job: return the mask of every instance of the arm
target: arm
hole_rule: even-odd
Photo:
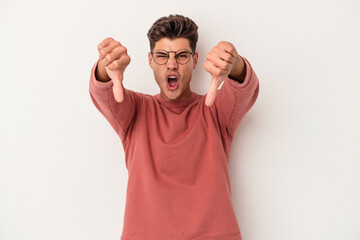
[[[134,122],[136,118],[136,114],[140,107],[142,102],[142,94],[123,88],[124,94],[124,98],[122,102],[116,102],[113,92],[113,82],[111,81],[103,82],[98,80],[95,74],[95,69],[97,68],[98,62],[96,62],[92,68],[91,73],[89,87],[89,91],[91,99],[95,106],[107,120],[119,136],[123,142],[127,139],[130,127]]]
[[[211,74],[211,81],[210,88],[206,96],[205,103],[210,108],[214,103],[217,110],[220,125],[226,128],[226,131],[232,138],[238,125],[246,113],[252,106],[255,102],[257,98],[259,90],[259,85],[257,77],[250,64],[247,60],[239,55],[233,44],[223,41],[217,44],[207,55],[204,65],[205,70]],[[216,89],[224,82],[220,90]]]
[[[131,59],[127,53],[127,49],[111,37],[105,39],[98,45],[99,59],[93,67],[91,72],[89,89],[91,98],[96,107],[108,121],[120,137],[123,142],[127,138],[130,126],[135,120],[136,114],[142,102],[142,94],[123,88],[123,74]]]
[[[231,137],[233,137],[238,126],[245,115],[250,109],[254,104],[258,96],[259,90],[259,82],[255,72],[246,58],[242,57],[244,63],[244,67],[245,71],[242,73],[244,77],[242,83],[239,83],[236,79],[234,80],[230,79],[231,76],[225,79],[221,89],[217,91],[216,98],[214,103],[218,111],[220,124],[224,126]]]

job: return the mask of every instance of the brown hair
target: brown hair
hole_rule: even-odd
[[[167,17],[162,17],[155,21],[152,26],[149,30],[147,34],[150,42],[150,50],[153,50],[156,42],[165,37],[171,39],[180,38],[184,38],[188,39],[191,47],[192,51],[196,51],[196,46],[198,39],[198,31],[197,33],[198,27],[194,21],[187,17],[181,15],[175,14],[177,15],[170,15]]]

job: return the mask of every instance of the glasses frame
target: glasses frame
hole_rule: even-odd
[[[196,53],[196,51],[190,52],[189,50],[185,49],[180,49],[176,51],[168,51],[161,49],[159,49],[154,52],[151,52],[151,54],[155,63],[159,65],[165,65],[168,61],[170,57],[170,53],[174,53],[174,55],[175,59],[178,64],[183,65],[187,64],[190,60],[191,56]],[[156,62],[154,55],[154,54],[158,52],[162,52],[165,53],[166,51],[167,55],[167,61],[166,59],[165,63],[159,64],[161,63]],[[178,58],[177,59],[178,54],[176,53],[180,53],[182,52],[186,52],[190,54],[190,57],[187,62],[183,63],[179,63]]]

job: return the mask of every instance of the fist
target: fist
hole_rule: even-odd
[[[222,41],[217,44],[206,56],[206,60],[203,66],[204,66],[205,70],[211,74],[210,88],[206,96],[205,104],[210,107],[214,103],[216,95],[217,89],[230,73],[233,68],[235,61],[237,61],[238,54],[235,48],[232,44],[228,42]]]
[[[99,59],[97,71],[100,80],[105,81],[111,80],[113,83],[113,91],[116,102],[122,102],[124,98],[124,93],[122,81],[123,81],[123,74],[126,68],[131,60],[127,53],[127,49],[123,46],[117,41],[110,37],[105,39],[98,45]]]

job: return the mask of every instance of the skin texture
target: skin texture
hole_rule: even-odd
[[[188,63],[182,65],[177,63],[173,53],[171,53],[169,58],[166,64],[162,65],[157,64],[152,58],[150,51],[148,54],[149,64],[153,71],[155,79],[157,83],[160,88],[160,95],[163,99],[168,101],[177,100],[184,100],[190,97],[191,94],[190,83],[192,75],[192,71],[196,68],[198,60],[198,53],[193,54]],[[153,52],[160,49],[168,51],[176,51],[181,49],[185,49],[191,52],[193,51],[190,47],[189,40],[185,38],[177,38],[172,40],[168,38],[163,38],[156,42],[154,47]],[[167,74],[171,74],[173,73],[178,74],[178,88],[175,90],[169,90],[167,87]]]
[[[205,104],[209,106],[213,105],[216,97],[216,90],[226,78],[228,76],[239,83],[243,82],[245,74],[245,64],[243,60],[237,52],[233,44],[225,41],[220,41],[207,55],[203,68],[211,74],[210,87],[206,97]],[[190,82],[192,75],[192,71],[196,68],[198,61],[198,53],[193,54],[188,63],[183,65],[177,63],[172,52],[168,61],[165,65],[159,65],[153,61],[151,53],[148,53],[149,64],[153,71],[155,79],[160,89],[160,95],[163,99],[168,101],[179,100],[185,100],[191,96]],[[111,80],[114,84],[113,91],[116,101],[122,102],[124,98],[123,85],[123,74],[131,59],[127,53],[127,49],[111,37],[105,39],[98,45],[99,57],[99,61],[95,72],[96,78],[100,81],[106,82]],[[179,38],[173,39],[163,38],[156,42],[153,52],[160,49],[168,51],[176,51],[180,49],[186,49],[192,52],[188,39],[184,38]],[[178,82],[178,88],[175,90],[169,90],[167,87],[167,80],[166,75],[173,73],[179,75]]]

